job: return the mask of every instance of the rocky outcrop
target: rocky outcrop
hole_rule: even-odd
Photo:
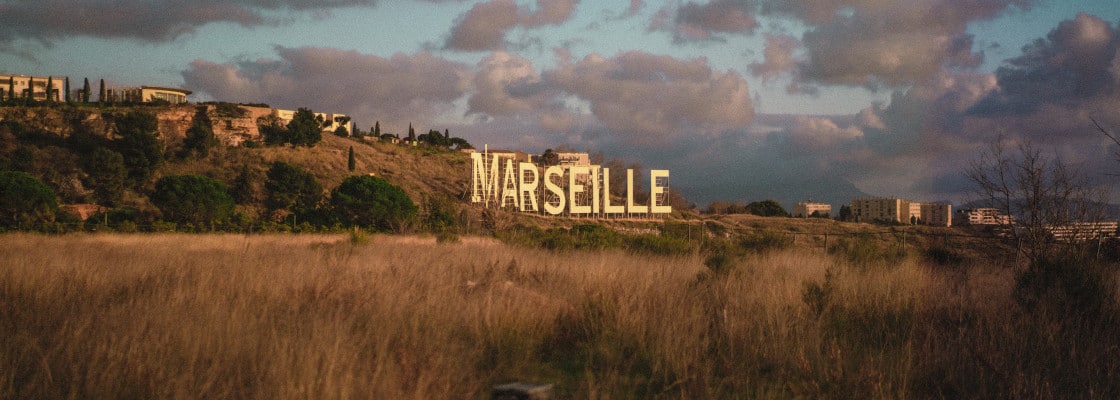
[[[210,118],[214,134],[223,145],[238,146],[248,141],[256,141],[260,139],[259,122],[271,116],[272,110],[266,107],[255,107],[226,104],[206,104],[157,107],[144,106],[128,107],[72,107],[68,106],[48,107],[43,106],[31,107],[16,106],[0,107],[0,121],[11,120],[17,121],[27,129],[55,134],[66,138],[79,131],[110,138],[116,134],[112,116],[125,113],[136,109],[155,113],[158,121],[159,138],[170,143],[181,142],[192,124],[199,107],[205,107],[207,114]]]

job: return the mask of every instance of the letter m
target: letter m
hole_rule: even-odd
[[[482,153],[471,153],[471,157],[473,162],[472,183],[472,191],[471,202],[476,203],[481,202],[488,206],[492,198],[496,201],[500,185],[499,178],[499,171],[500,165],[497,154],[492,155],[492,159],[487,163]],[[486,164],[490,164],[488,169]]]

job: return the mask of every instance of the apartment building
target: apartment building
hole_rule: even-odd
[[[920,218],[920,223],[928,225],[949,227],[952,226],[952,205],[947,203],[921,203],[919,212]]]
[[[970,209],[963,209],[958,212],[960,215],[960,221],[965,224],[972,225],[1009,225],[1013,223],[1013,217],[1003,214],[997,208],[972,208]]]
[[[831,206],[830,204],[815,202],[804,201],[796,203],[793,209],[793,216],[795,217],[806,218],[814,216],[814,212],[818,217],[827,217],[831,215]]]
[[[852,216],[859,222],[881,222],[910,223],[911,219],[911,202],[900,198],[864,198],[851,200],[851,208]]]

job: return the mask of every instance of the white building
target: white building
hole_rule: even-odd
[[[796,203],[793,209],[793,216],[796,217],[807,218],[813,216],[814,213],[821,217],[827,217],[831,215],[831,205],[826,203],[810,202],[804,201]]]
[[[323,123],[322,131],[332,133],[341,127],[346,127],[347,132],[353,132],[350,120],[348,116],[344,114],[326,113],[320,113],[316,112],[315,116],[322,119]],[[295,110],[273,109],[273,114],[282,125],[286,125],[294,118]]]
[[[50,100],[58,102],[64,100],[64,94],[66,77],[52,76],[32,76],[20,75],[0,74],[0,99],[5,100],[31,97],[34,101],[46,101],[50,95]],[[51,85],[48,91],[48,83]]]

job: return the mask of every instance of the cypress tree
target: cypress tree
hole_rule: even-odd
[[[52,94],[53,92],[53,77],[49,76],[48,77],[48,78],[45,90],[46,97],[46,101],[48,104],[53,102]]]
[[[379,125],[379,121],[377,121],[376,120],[374,129],[373,134],[374,137],[379,139],[381,135],[381,130]]]
[[[101,103],[105,102],[106,98],[106,90],[105,86],[104,79],[100,79],[99,98],[99,102]]]
[[[25,95],[25,99],[33,99],[33,93],[34,79],[33,77],[29,77],[28,84],[28,88]]]
[[[14,90],[14,76],[9,77],[8,94],[8,100],[13,101],[14,101],[15,97]]]
[[[84,78],[84,83],[82,91],[82,95],[79,100],[84,103],[89,103],[91,91],[89,82],[88,77]]]
[[[349,149],[348,164],[348,168],[350,172],[354,171],[356,167],[356,163],[354,151],[353,146],[350,146]]]
[[[64,89],[65,93],[64,94],[66,103],[71,103],[72,99],[71,100],[70,87],[69,79],[67,76],[64,81]]]
[[[416,140],[415,132],[413,127],[411,123],[410,122],[408,133],[408,141],[413,144]]]

